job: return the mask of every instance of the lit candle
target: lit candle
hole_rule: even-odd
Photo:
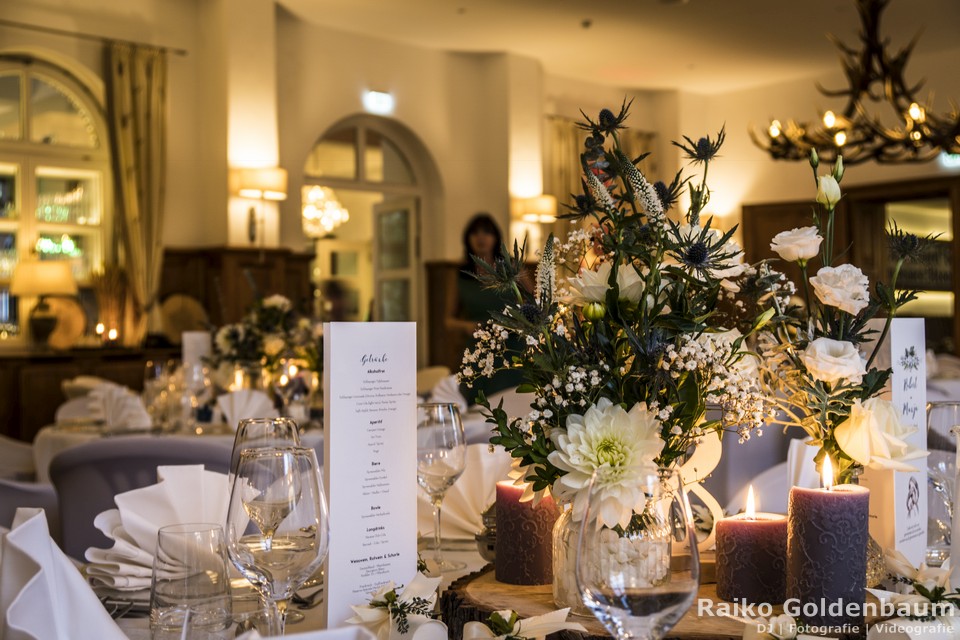
[[[823,464],[821,489],[791,488],[788,509],[787,568],[786,597],[799,601],[803,622],[811,625],[839,627],[847,625],[863,627],[862,606],[865,600],[866,552],[868,539],[869,489],[847,484],[834,486],[832,462],[826,457]]]
[[[546,496],[534,507],[533,501],[523,502],[519,501],[525,488],[504,480],[496,484],[496,501],[495,576],[497,581],[510,584],[531,585],[551,584],[553,580],[552,563],[552,531],[559,512],[552,498]]]
[[[242,368],[238,367],[234,371],[234,376],[233,383],[231,389],[233,391],[240,390],[244,388],[244,374]]]
[[[105,331],[105,325],[101,322],[102,323],[97,323],[95,329],[96,335],[102,339],[103,335]]]
[[[785,515],[756,512],[753,485],[748,491],[745,513],[725,518],[716,523],[716,569],[718,598],[730,601],[743,599],[750,603],[764,603],[779,604],[784,601],[787,539],[787,520]]]
[[[108,340],[112,342],[117,340],[118,336],[118,330],[114,328],[112,328],[107,332],[107,336]]]

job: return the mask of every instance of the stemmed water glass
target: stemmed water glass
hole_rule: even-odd
[[[595,472],[590,484],[586,509],[581,522],[576,568],[577,585],[584,603],[611,634],[621,640],[628,638],[659,638],[677,623],[693,603],[698,589],[699,561],[695,531],[688,501],[676,471],[649,467],[603,467]],[[633,505],[634,515],[626,528],[610,522],[612,506]],[[682,562],[671,562],[671,556],[685,556]]]
[[[465,563],[443,560],[441,546],[441,505],[447,491],[464,471],[466,459],[466,446],[463,426],[457,405],[448,403],[428,403],[418,405],[417,450],[418,459],[417,474],[418,483],[428,496],[433,506],[434,524],[434,553],[432,562],[428,562],[428,570],[434,575],[465,568]]]
[[[241,452],[232,486],[226,529],[228,554],[232,562],[260,593],[267,605],[268,635],[283,635],[288,604],[294,593],[319,567],[326,555],[328,547],[328,519],[326,501],[315,453],[312,449],[296,447],[246,449]]]
[[[238,426],[234,441],[230,469],[230,479],[231,483],[236,472],[242,450],[250,449],[286,447],[299,447],[301,443],[299,428],[295,422],[287,418],[278,417],[276,418],[250,418],[241,420]]]

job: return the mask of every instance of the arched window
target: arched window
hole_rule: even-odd
[[[0,341],[19,336],[25,309],[8,291],[12,275],[18,262],[34,253],[41,260],[66,260],[81,287],[89,280],[91,273],[102,266],[105,250],[104,233],[108,228],[110,195],[108,141],[103,109],[87,87],[66,70],[41,60],[10,55],[0,55]]]

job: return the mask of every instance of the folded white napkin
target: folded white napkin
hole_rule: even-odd
[[[374,634],[364,627],[355,625],[351,625],[337,628],[324,630],[290,634],[286,633],[283,637],[288,640],[375,640]],[[248,632],[237,638],[237,640],[261,640],[263,637],[255,630]]]
[[[117,495],[114,500],[118,508],[103,512],[95,518],[94,525],[115,543],[111,549],[88,548],[84,555],[89,562],[87,573],[92,581],[117,590],[138,590],[150,587],[153,560],[156,550],[157,531],[162,527],[175,524],[198,523],[225,524],[229,498],[229,489],[226,475],[204,470],[203,465],[158,466],[159,483]]]
[[[251,418],[271,418],[279,416],[267,394],[262,391],[241,389],[217,397],[217,404],[221,411],[227,424],[235,431],[241,420]]]
[[[469,403],[460,391],[459,387],[459,383],[456,375],[449,375],[440,379],[430,392],[429,402],[436,403],[452,403],[457,405],[462,414],[468,410]]]
[[[441,523],[443,539],[473,539],[476,533],[483,529],[482,514],[495,500],[497,482],[508,479],[512,458],[502,447],[498,447],[491,453],[487,444],[473,444],[467,446],[466,465],[463,473],[448,491],[443,501]],[[425,493],[421,491],[418,495],[418,529],[421,535],[430,535],[433,530],[432,506]]]
[[[789,444],[787,459],[788,487],[819,488],[821,481],[814,461],[817,451],[816,447],[807,445],[803,439],[792,439]]]
[[[957,640],[960,636],[960,617],[944,616],[938,616],[930,620],[913,620],[901,617],[893,618],[879,622],[871,626],[867,635],[868,640]],[[915,594],[905,595],[890,591],[875,589],[866,589],[882,603],[889,602],[906,606],[918,602],[922,605],[927,600]]]
[[[371,595],[370,603],[363,605],[351,605],[355,615],[346,620],[352,624],[363,626],[374,634],[378,640],[447,640],[448,630],[444,623],[421,614],[411,614],[407,616],[407,630],[402,634],[390,612],[384,605],[387,594],[393,594],[399,603],[411,603],[418,599],[425,601],[431,610],[436,602],[441,578],[429,578],[418,572],[400,591],[392,581],[383,586]]]
[[[88,396],[91,416],[95,419],[103,420],[108,429],[126,429],[133,430],[150,428],[153,423],[140,397],[128,388],[112,384],[102,384],[91,390]]]
[[[107,385],[120,386],[115,383],[100,377],[94,376],[81,375],[71,379],[63,380],[61,384],[61,388],[65,396],[69,399],[85,396],[98,386],[103,385]]]
[[[11,532],[3,535],[0,541],[0,638],[7,640],[58,640],[83,637],[107,640],[123,640],[127,637],[110,617],[80,573],[49,536],[46,518],[41,509],[18,509]]]
[[[570,608],[564,608],[545,614],[524,619],[517,619],[509,633],[498,635],[486,624],[482,622],[468,622],[464,625],[462,635],[463,640],[505,640],[509,637],[527,638],[533,640],[542,640],[548,635],[564,630],[571,630],[586,633],[586,629],[579,623],[567,621]],[[496,611],[504,621],[509,621],[514,615],[513,610]]]

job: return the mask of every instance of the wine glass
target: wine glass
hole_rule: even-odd
[[[317,570],[326,555],[328,547],[328,519],[326,501],[315,453],[312,449],[296,447],[245,449],[241,453],[232,487],[226,527],[228,553],[232,562],[260,593],[267,605],[268,635],[283,635],[288,604],[295,591]]]
[[[246,449],[271,448],[292,446],[299,447],[301,443],[299,429],[296,423],[288,418],[279,417],[277,418],[250,418],[241,420],[237,428],[232,451],[229,479],[231,483],[236,472],[241,452]]]
[[[428,561],[428,568],[431,574],[436,575],[465,568],[465,563],[443,560],[441,546],[441,505],[447,491],[464,471],[466,459],[466,446],[463,426],[457,405],[449,403],[427,403],[418,405],[417,450],[418,459],[417,474],[418,483],[428,496],[433,506],[434,524],[434,553],[432,563]]]
[[[576,566],[577,585],[584,603],[611,634],[622,640],[626,638],[659,638],[677,623],[693,603],[697,593],[699,578],[699,559],[695,531],[688,501],[676,471],[652,467],[605,467],[595,472],[589,486],[587,504],[581,523]],[[626,527],[619,526],[617,520],[622,504],[628,509],[633,505],[633,516]],[[682,562],[671,562],[671,556],[685,556]]]
[[[161,426],[166,420],[168,394],[168,388],[170,380],[170,370],[166,362],[158,360],[148,360],[144,367],[143,401],[154,426]]]
[[[928,449],[947,451],[956,451],[956,437],[952,431],[954,427],[960,426],[960,402],[946,401],[948,402],[932,402],[927,404],[927,439]]]

